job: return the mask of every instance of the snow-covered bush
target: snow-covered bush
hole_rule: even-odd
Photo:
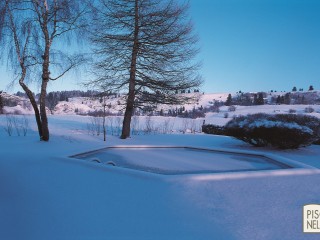
[[[166,118],[163,123],[161,130],[161,133],[164,134],[172,133],[173,132],[174,124],[175,124],[174,119],[172,122],[170,118]]]
[[[131,134],[134,135],[138,135],[139,133],[139,117],[137,116],[132,116],[131,123]]]
[[[151,134],[154,130],[155,129],[154,125],[154,121],[152,120],[152,116],[147,116],[145,119],[145,123],[144,127],[145,126],[144,130],[143,130],[145,134]]]
[[[4,128],[5,132],[9,135],[7,136],[12,136],[13,130],[13,123],[12,116],[10,115],[6,115],[6,126]]]
[[[223,126],[215,125],[211,124],[207,124],[202,126],[202,132],[206,133],[207,134],[222,135],[226,135],[225,127]]]
[[[114,127],[115,127],[114,132],[116,136],[120,136],[122,129],[122,124],[123,118],[118,116],[114,118],[114,124],[115,122]]]
[[[6,117],[6,124],[4,128],[5,132],[9,135],[7,136],[12,136],[15,129],[17,136],[22,136],[20,135],[26,136],[29,128],[29,124],[28,119],[23,115],[22,117],[14,116],[16,115],[7,114]]]
[[[102,118],[96,117],[91,117],[90,119],[90,123],[87,123],[87,130],[89,135],[98,136],[99,136],[101,132],[102,134]]]
[[[228,111],[231,112],[232,112],[236,111],[236,107],[232,105],[228,107]]]
[[[305,109],[305,113],[310,113],[314,112],[314,108],[313,108],[309,106],[310,107],[306,107]]]
[[[191,124],[190,119],[186,118],[184,118],[180,127],[180,132],[184,133],[182,134],[186,133],[189,128],[190,122]]]
[[[292,149],[310,145],[311,144],[319,139],[320,120],[317,118],[304,115],[280,114],[276,115],[259,114],[236,117],[226,124],[226,134],[249,143],[255,146],[268,146],[277,147],[283,149]]]

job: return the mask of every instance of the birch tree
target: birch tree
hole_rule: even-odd
[[[47,87],[49,82],[59,79],[72,69],[79,65],[83,61],[83,57],[79,54],[71,54],[66,50],[65,46],[68,40],[67,36],[71,36],[71,34],[82,29],[84,25],[81,19],[85,12],[84,4],[75,0],[5,0],[0,2],[0,40],[2,43],[0,50],[2,56],[8,56],[11,66],[17,74],[19,83],[28,96],[34,110],[40,139],[44,141],[49,141],[49,134],[48,119],[46,109],[46,101]],[[40,81],[41,86],[40,90],[39,107],[32,92],[26,82],[26,78],[33,78]]]

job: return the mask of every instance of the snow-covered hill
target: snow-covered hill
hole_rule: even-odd
[[[166,105],[160,104],[153,111],[153,115],[166,115],[172,110],[173,112],[179,110],[183,112],[199,110],[205,112],[206,119],[219,118],[225,118],[226,120],[236,115],[241,115],[260,112],[271,113],[307,113],[318,116],[320,111],[320,105],[317,104],[320,98],[320,91],[313,91],[311,92],[293,92],[289,93],[281,92],[270,92],[264,93],[264,97],[265,105],[240,106],[236,105],[233,109],[223,105],[230,93],[186,93],[186,95],[194,96],[195,101],[191,103],[179,106],[173,105]],[[68,101],[60,101],[55,107],[48,111],[49,114],[60,115],[93,115],[98,116],[102,114],[104,105],[107,115],[123,115],[125,101],[123,96],[111,96],[104,99],[100,98],[80,97],[68,98]],[[2,96],[5,101],[4,113],[25,114],[33,114],[32,106],[26,98],[16,96],[5,93],[2,93]],[[290,104],[274,104],[275,99],[290,93]],[[231,93],[233,99],[238,99],[244,96],[251,98],[258,93]],[[138,115],[147,115],[149,112],[140,111]],[[305,102],[297,104],[300,100]],[[203,111],[204,108],[208,110]],[[313,103],[312,105],[308,103]]]
[[[21,114],[28,114],[33,113],[33,110],[31,104],[28,99],[21,97],[9,94],[5,92],[3,92],[1,93],[1,97],[3,100],[3,106],[4,104],[3,111],[4,113]]]
[[[117,114],[122,111],[124,103],[125,103],[124,96],[113,96],[106,98],[105,102],[98,98],[78,97],[68,99],[68,102],[61,102],[55,107],[54,112],[55,114],[72,113],[73,111],[78,114],[86,114],[89,112],[102,111],[104,103],[110,113]],[[209,108],[215,105],[222,105],[227,99],[229,93],[186,93],[186,95],[195,99],[193,102],[179,106],[173,105],[167,105],[159,104],[154,111],[159,113],[162,109],[166,113],[170,109],[174,109],[182,107],[186,110],[189,111],[200,108]],[[265,103],[271,105],[276,105],[276,99],[279,97],[283,97],[288,94],[290,94],[290,102],[281,105],[312,105],[320,103],[320,91],[309,91],[307,92],[267,92],[263,93]],[[249,96],[252,100],[257,93],[231,93],[236,105],[236,100],[244,96]]]

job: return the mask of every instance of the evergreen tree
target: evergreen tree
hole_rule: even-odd
[[[250,96],[248,95],[246,95],[243,100],[242,105],[245,106],[251,106],[252,105],[252,101]]]
[[[291,97],[290,93],[286,93],[284,97],[284,104],[285,104],[289,105],[291,102]]]
[[[308,92],[309,91],[313,91],[314,89],[315,88],[311,85],[310,84]]]
[[[256,94],[254,94],[253,104],[256,105],[258,105],[258,95]]]
[[[59,100],[59,99],[56,92],[49,92],[46,97],[46,102],[48,107],[52,112],[57,104],[58,104]]]
[[[232,98],[231,94],[228,94],[227,100],[226,100],[225,104],[226,106],[230,106],[232,103]]]
[[[298,89],[294,86],[292,90],[292,92],[296,92],[297,90]]]
[[[258,92],[257,105],[264,105],[264,99],[263,94],[261,91],[259,94]]]

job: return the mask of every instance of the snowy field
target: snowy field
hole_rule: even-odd
[[[97,136],[88,131],[89,117],[71,116],[49,116],[49,125],[51,132],[50,143],[39,142],[32,116],[28,116],[29,124],[27,136],[23,136],[22,128],[19,136],[14,130],[10,138],[5,130],[6,126],[6,117],[0,115],[0,239],[9,240],[55,240],[154,239],[313,239],[319,239],[319,234],[303,234],[302,229],[302,208],[304,204],[320,203],[320,146],[312,146],[298,150],[289,150],[283,151],[265,148],[255,148],[229,137],[199,134],[192,134],[190,122],[186,129],[184,119],[174,119],[173,134],[163,134],[155,131],[140,133],[127,140],[121,140],[116,136],[108,134],[106,143],[102,141],[102,136]],[[69,156],[105,147],[118,145],[188,146],[250,152],[260,154],[264,154],[310,166],[303,168],[213,174],[189,174],[169,176],[98,164],[68,157]],[[221,112],[207,116],[206,121],[222,125],[226,120]],[[153,126],[165,126],[165,120],[155,116],[152,120]],[[142,116],[138,123],[143,127],[149,120]],[[194,124],[199,127],[204,119],[200,119]]]

